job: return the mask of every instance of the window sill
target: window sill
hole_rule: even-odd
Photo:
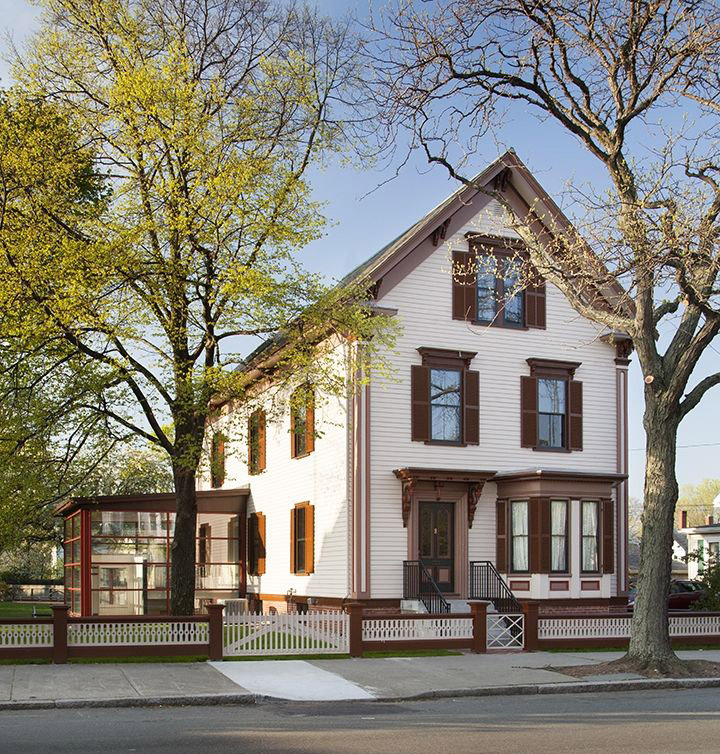
[[[564,453],[579,452],[577,451],[573,451],[568,448],[559,448],[539,446],[535,446],[531,449],[537,452],[560,453]]]
[[[293,460],[305,458],[311,455],[315,451],[309,451],[304,453],[296,455],[291,458]]]
[[[264,469],[250,471],[249,469],[248,471],[248,475],[251,476],[257,476],[265,472],[266,468],[262,468]]]
[[[430,445],[446,446],[455,447],[466,447],[469,443],[461,442],[450,441],[434,440],[426,440],[423,444]]]

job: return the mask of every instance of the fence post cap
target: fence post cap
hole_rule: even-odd
[[[55,614],[68,613],[71,606],[64,604],[59,604],[57,605],[50,605],[54,615]]]
[[[205,605],[205,609],[209,612],[221,612],[225,609],[225,604],[221,603],[209,603]]]
[[[480,600],[476,599],[474,600],[468,600],[467,602],[471,612],[475,613],[485,611],[486,613],[488,608],[492,603],[488,600]]]

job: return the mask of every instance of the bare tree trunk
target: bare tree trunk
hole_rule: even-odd
[[[171,615],[192,615],[194,611],[196,548],[196,523],[197,513],[196,490],[196,473],[181,464],[174,464],[174,474],[176,505],[176,516],[174,534],[171,549]]]
[[[627,658],[637,669],[658,670],[663,674],[679,662],[672,649],[668,629],[667,606],[671,573],[672,550],[675,508],[678,495],[678,487],[675,470],[677,433],[680,411],[659,406],[657,398],[649,396],[650,390],[646,390],[647,401],[644,419],[647,446],[644,494],[643,526],[637,594],[633,616],[631,638]]]

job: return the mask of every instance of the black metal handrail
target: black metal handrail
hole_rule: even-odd
[[[503,614],[522,613],[522,607],[505,581],[490,561],[470,561],[470,598],[491,601],[498,612]]]
[[[445,599],[427,567],[421,560],[403,561],[403,591],[404,599],[418,599],[422,601],[428,613],[450,613],[450,603]]]

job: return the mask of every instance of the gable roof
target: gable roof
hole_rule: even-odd
[[[419,262],[438,245],[438,238],[449,237],[491,200],[493,192],[502,194],[517,215],[522,213],[532,216],[532,221],[541,227],[543,234],[550,238],[559,233],[577,236],[572,223],[532,174],[513,149],[509,149],[471,179],[470,184],[462,186],[403,233],[343,278],[341,284],[357,282],[365,278],[378,285],[379,295],[384,294],[404,275],[399,266],[406,271],[411,254],[416,254]],[[613,307],[620,306],[631,308],[633,303],[626,299],[626,291],[614,280],[597,293]],[[604,266],[597,257],[598,270]],[[425,245],[424,255],[419,247]],[[620,339],[627,337],[618,333]]]
[[[402,233],[344,276],[338,283],[339,287],[365,281],[375,284],[377,297],[387,292],[402,277],[407,264],[413,265],[412,256],[419,262],[437,247],[437,239],[451,236],[471,215],[475,215],[491,198],[489,191],[498,191],[507,195],[510,202],[525,211],[531,210],[546,230],[548,224],[542,219],[549,216],[555,226],[574,233],[573,225],[520,159],[512,148],[497,158],[473,178],[470,185],[463,185]],[[252,369],[281,349],[285,341],[281,333],[265,341],[249,354],[237,368],[242,371]],[[600,292],[613,306],[625,293],[619,284]],[[497,188],[491,186],[497,180]]]

